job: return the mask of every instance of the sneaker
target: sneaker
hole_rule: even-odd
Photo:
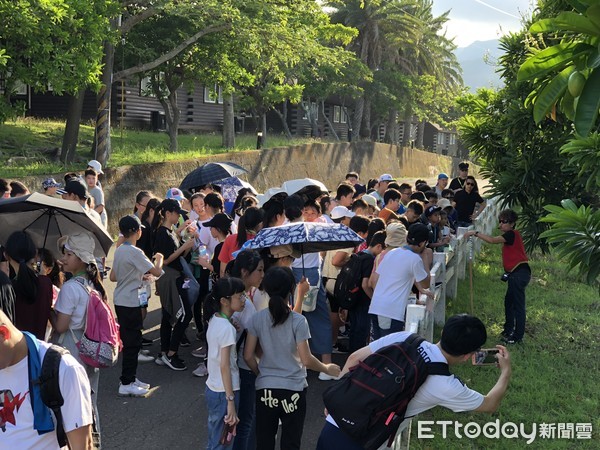
[[[345,354],[349,353],[349,351],[345,346],[340,343],[339,343],[334,346],[333,345],[332,353],[337,354]]]
[[[516,339],[513,337],[511,337],[509,338],[502,339],[505,344],[509,345],[522,344],[524,340],[520,339]]]
[[[156,364],[160,366],[164,366],[165,364],[162,359],[163,355],[162,353],[159,353],[155,360],[154,360]]]
[[[147,383],[143,382],[140,380],[136,378],[134,382],[131,384],[133,384],[143,389],[149,390],[150,389],[150,385]]]
[[[177,354],[176,353],[170,357],[165,354],[162,355],[162,360],[164,364],[173,370],[178,371],[182,371],[187,369],[183,361],[179,358]]]
[[[197,358],[200,358],[205,359],[207,355],[207,351],[202,346],[196,349],[191,352],[191,355]]]
[[[141,349],[139,353],[145,355],[150,355],[150,351],[146,349]]]
[[[201,377],[208,375],[208,371],[204,362],[201,362],[198,366],[192,373],[194,376]]]
[[[144,354],[140,352],[138,355],[138,361],[139,363],[143,363],[150,362],[154,360],[154,357]]]
[[[324,381],[329,381],[336,380],[339,378],[337,377],[331,376],[323,372],[319,373],[318,379]]]
[[[148,394],[148,390],[140,387],[134,383],[131,383],[127,385],[124,385],[120,383],[118,391],[118,396],[139,397],[143,397]]]
[[[184,334],[181,339],[180,343],[180,347],[189,347],[191,344],[189,340],[185,334]]]
[[[144,338],[142,338],[142,346],[149,346],[153,345],[153,340]]]

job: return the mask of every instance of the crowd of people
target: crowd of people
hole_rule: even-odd
[[[208,411],[208,449],[225,448],[233,439],[233,449],[273,449],[279,423],[282,427],[281,446],[285,449],[300,449],[306,407],[307,369],[318,371],[320,380],[337,380],[342,369],[331,361],[332,353],[361,353],[368,343],[404,331],[406,310],[410,294],[433,296],[428,280],[434,252],[446,251],[458,226],[470,225],[486,206],[466,163],[461,163],[459,175],[449,183],[449,176],[441,172],[434,187],[419,179],[414,185],[398,182],[388,173],[361,185],[359,174],[350,171],[334,192],[280,193],[259,200],[251,189],[241,188],[234,203],[227,202],[214,184],[201,185],[191,193],[172,187],[162,199],[148,191],[140,191],[132,201],[132,214],[121,217],[112,270],[96,257],[93,235],[84,230],[59,239],[55,248],[37,249],[26,231],[15,231],[8,239],[2,253],[2,322],[14,337],[16,330],[31,333],[44,349],[50,342],[67,348],[71,355],[63,365],[84,367],[68,377],[79,385],[75,408],[64,425],[72,448],[79,448],[82,437],[71,433],[82,427],[101,435],[96,400],[100,370],[81,362],[77,346],[86,328],[86,311],[90,290],[97,291],[105,301],[113,301],[123,345],[118,395],[140,397],[147,395],[151,386],[137,378],[137,362],[152,362],[175,371],[185,371],[190,363],[179,356],[179,348],[197,340],[199,346],[190,354],[198,360],[192,375],[206,378],[206,404]],[[359,247],[303,255],[289,244],[258,250],[245,248],[262,229],[303,221],[344,224],[365,240]],[[98,161],[91,161],[82,174],[67,173],[63,185],[50,177],[41,184],[44,194],[78,202],[100,225],[108,224],[104,195],[98,176],[103,173]],[[336,278],[352,258],[359,258],[357,303],[351,310],[342,309],[335,294]],[[151,356],[144,347],[153,343],[142,335],[149,300],[157,294],[161,304],[160,353]],[[505,324],[507,343],[522,339],[524,313],[519,306]],[[0,198],[29,194],[29,190],[19,182],[0,180]],[[316,296],[316,308],[303,312],[303,301],[312,290]],[[116,286],[112,300],[108,298],[102,281],[107,275]],[[470,348],[451,353],[451,359],[470,352]],[[479,397],[473,398],[469,406],[476,410]],[[483,235],[477,236],[489,242],[500,242]],[[193,319],[195,332],[191,340],[189,336]],[[516,218],[506,216],[514,229]],[[347,347],[339,337],[347,335]],[[0,364],[0,374],[8,367]]]

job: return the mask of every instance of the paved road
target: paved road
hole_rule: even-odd
[[[138,369],[138,378],[151,384],[153,388],[148,398],[124,398],[117,395],[120,372],[120,363],[112,369],[103,369],[100,376],[99,405],[103,450],[142,449],[146,450],[179,449],[201,449],[206,447],[206,433],[207,413],[204,400],[205,378],[194,377],[191,373],[199,360],[189,355],[197,343],[192,339],[192,346],[180,349],[180,354],[188,366],[188,371],[178,372],[159,366],[152,362],[141,364]],[[308,379],[307,413],[303,438],[302,449],[314,449],[324,421],[321,394],[330,383],[318,380],[316,373],[310,371]],[[156,340],[152,347],[146,347],[155,355],[159,350],[158,327],[160,320],[160,312],[158,298],[152,298],[150,304],[149,313],[145,323],[146,327],[145,337]],[[335,362],[342,365],[345,359],[340,355],[334,355]],[[112,283],[107,282],[106,286],[112,299]],[[191,338],[195,335],[191,324],[187,334]]]

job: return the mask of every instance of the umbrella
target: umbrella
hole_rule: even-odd
[[[248,188],[255,196],[257,193],[253,186],[249,183],[235,176],[233,177],[226,178],[213,183],[221,187],[221,194],[226,201],[234,203],[236,199],[239,191],[243,188]]]
[[[95,221],[77,202],[50,197],[39,193],[35,193],[28,195],[4,200],[0,200],[0,243],[5,244],[9,236],[15,231],[21,230],[27,231],[38,248],[46,248],[55,252],[56,242],[60,237],[84,230],[91,233],[95,241],[95,255],[99,257],[106,256],[114,241],[101,224]]]
[[[193,191],[201,186],[221,180],[243,174],[248,172],[247,170],[237,164],[225,162],[219,162],[215,163],[208,163],[201,166],[186,175],[179,187],[182,190]]]
[[[308,178],[290,180],[283,183],[281,187],[288,195],[299,194],[304,195],[313,200],[323,194],[327,194],[329,192],[326,186],[320,181]]]
[[[349,228],[341,224],[336,224],[312,222],[294,222],[282,226],[266,228],[262,229],[250,243],[247,248],[254,249],[266,248],[278,245],[290,244],[302,253],[312,253],[353,247],[360,244],[364,241],[359,235]]]

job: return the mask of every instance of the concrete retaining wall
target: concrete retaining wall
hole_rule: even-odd
[[[116,233],[118,218],[132,211],[135,194],[141,190],[150,190],[158,197],[162,198],[169,187],[178,186],[187,173],[206,162],[217,161],[227,161],[236,163],[248,169],[250,173],[245,177],[259,192],[275,186],[279,186],[286,180],[308,177],[324,182],[329,189],[334,190],[348,171],[357,171],[360,175],[363,183],[384,173],[389,173],[398,178],[423,178],[431,182],[439,172],[447,172],[452,178],[457,171],[458,159],[429,152],[379,143],[359,142],[353,143],[311,144],[292,147],[266,149],[258,151],[234,152],[200,157],[195,160],[107,168],[101,180],[105,193],[107,210],[109,215],[111,233]],[[44,175],[20,179],[28,186],[41,186]],[[63,174],[54,174],[55,178],[61,182]]]

